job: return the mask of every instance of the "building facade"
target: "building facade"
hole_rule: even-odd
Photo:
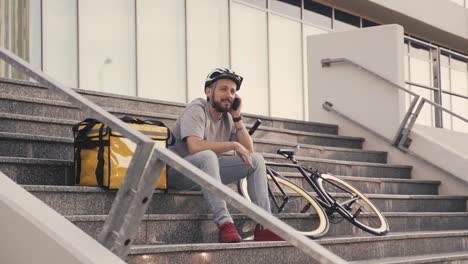
[[[229,67],[246,78],[240,93],[244,99],[246,112],[262,115],[313,121],[308,115],[308,90],[307,65],[306,36],[344,31],[392,23],[401,24],[405,29],[405,78],[410,89],[464,117],[468,115],[468,0],[432,0],[430,4],[423,1],[356,0],[352,1],[334,0],[104,0],[0,0],[0,45],[9,49],[56,79],[68,87],[100,91],[184,103],[203,96],[203,85],[206,74],[214,67]],[[468,131],[465,123],[427,108],[417,122],[460,131]],[[24,79],[23,75],[0,62],[0,77]],[[419,6],[422,11],[414,12]]]

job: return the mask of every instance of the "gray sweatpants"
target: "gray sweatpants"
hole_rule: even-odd
[[[257,153],[252,153],[253,168],[248,168],[247,162],[245,163],[237,156],[226,156],[219,158],[213,151],[205,150],[185,157],[184,159],[188,161],[209,175],[215,180],[227,184],[236,182],[242,178],[247,177],[248,189],[249,195],[254,203],[270,213],[270,205],[267,187],[265,162],[262,156]],[[194,182],[176,170],[172,168],[168,170],[168,187],[181,190],[202,190],[204,196],[213,215],[213,220],[219,227],[226,222],[234,222],[227,209],[226,202],[200,187]]]

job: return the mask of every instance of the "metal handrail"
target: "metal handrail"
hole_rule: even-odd
[[[398,146],[405,132],[407,122],[411,119],[412,112],[416,106],[420,96],[404,87],[386,78],[381,75],[370,70],[365,67],[350,60],[345,58],[341,58],[333,59],[326,58],[321,60],[322,67],[330,67],[334,64],[338,64],[341,63],[345,64],[349,64],[362,70],[372,75],[377,78],[386,82],[390,84],[394,87],[407,93],[408,93],[414,96],[407,111],[392,141],[394,146]]]
[[[397,88],[406,92],[414,96],[420,96],[405,87],[399,85],[377,73],[374,72],[359,64],[354,62],[351,60],[344,58],[338,58],[334,59],[326,58],[321,60],[322,67],[328,67],[332,65],[333,64],[338,64],[342,63],[346,64],[350,64],[386,82]]]
[[[137,143],[135,154],[131,161],[129,169],[113,203],[108,217],[98,239],[100,243],[125,260],[128,253],[139,224],[153,195],[154,189],[163,168],[167,164],[190,178],[197,183],[235,207],[255,221],[267,227],[287,241],[321,263],[340,264],[347,262],[314,241],[306,237],[276,217],[242,197],[220,182],[213,181],[211,177],[168,149],[154,147],[154,142],[122,121],[92,102],[70,89],[63,86],[45,74],[35,69],[25,61],[0,46],[0,59],[4,59],[8,63],[23,71],[29,76],[55,92],[66,96],[68,101],[78,106],[88,115],[104,122],[117,131]],[[145,165],[149,166],[144,173]]]
[[[405,83],[409,85],[416,86],[427,89],[435,91],[439,92],[438,91],[440,90],[434,87],[429,86],[417,83],[409,81],[405,81]]]
[[[392,86],[404,91],[414,96],[415,96],[410,105],[393,139],[392,144],[405,151],[409,148],[410,141],[408,138],[410,132],[424,104],[424,103],[428,103],[441,110],[466,122],[468,122],[468,120],[436,103],[421,97],[420,103],[416,106],[416,104],[420,97],[420,96],[409,90],[399,85],[377,73],[374,72],[359,64],[354,62],[351,60],[344,58],[330,59],[321,59],[322,67],[329,67],[333,64],[343,63],[348,64],[363,70],[368,73],[392,85]],[[413,111],[416,107],[416,111],[414,113]]]
[[[430,48],[434,48],[437,49],[438,47],[438,46],[428,43],[418,39],[416,39],[412,37],[408,36],[404,36],[405,41],[406,40],[409,40],[410,42],[414,42],[420,45],[425,46]]]
[[[424,104],[427,103],[445,112],[450,114],[455,117],[456,117],[465,122],[468,123],[468,119],[465,118],[457,114],[452,112],[448,109],[442,106],[423,97],[421,97],[421,99],[416,109],[416,110],[407,126],[405,131],[402,136],[400,141],[398,142],[398,146],[400,149],[407,150],[411,141],[409,139],[408,141],[409,133],[412,129],[420,112],[421,111]]]
[[[423,88],[428,89],[435,91],[439,91],[439,89],[430,86],[424,85],[417,83],[409,81],[404,82],[409,85],[416,86]],[[468,99],[468,96],[466,96],[456,93],[443,90],[440,90],[443,93],[449,94],[455,96],[466,99]]]
[[[132,226],[137,226],[143,216],[144,211],[138,214],[136,211],[142,200],[136,200],[139,192],[138,183],[143,175],[144,169],[151,154],[154,146],[154,142],[143,134],[103,109],[99,106],[70,89],[63,86],[44,73],[34,68],[24,60],[2,47],[0,47],[0,58],[4,60],[11,65],[26,73],[26,74],[54,92],[65,96],[68,101],[77,106],[89,117],[95,118],[108,125],[113,129],[136,143],[135,153],[129,165],[126,175],[113,203],[109,215],[99,236],[98,241],[117,255],[122,258],[126,256],[130,243],[136,232],[136,228]],[[152,170],[148,167],[148,172],[144,175],[151,175]],[[154,178],[159,178],[159,174],[157,174]],[[155,165],[150,164],[150,167]]]
[[[458,57],[462,58],[468,61],[468,56],[454,51],[444,48],[440,47],[437,47],[441,50],[452,55],[454,55]]]

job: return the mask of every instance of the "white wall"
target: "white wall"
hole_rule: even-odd
[[[357,121],[368,124],[370,128],[390,139],[394,136],[400,122],[400,109],[394,106],[400,105],[401,98],[397,89],[372,76],[365,72],[349,65],[338,65],[322,68],[320,61],[325,58],[347,58],[370,69],[401,86],[404,86],[403,61],[404,54],[403,45],[403,27],[396,25],[381,26],[351,31],[311,36],[308,37],[308,69],[309,91],[309,119],[314,121],[327,122],[322,114],[323,110],[322,105],[325,101],[331,102],[336,109],[344,112]],[[386,120],[382,124],[381,120]]]
[[[403,14],[411,17],[453,34],[466,38],[468,38],[468,9],[462,7],[448,0],[433,0],[429,1],[425,0],[370,0],[370,1]]]
[[[452,174],[466,182],[468,182],[468,133],[457,132],[445,129],[429,127],[421,125],[415,125],[415,126],[410,134],[412,141],[410,148],[410,150],[417,154],[424,155],[424,159],[446,170]]]
[[[466,194],[468,190],[468,179],[467,175],[468,167],[467,151],[468,134],[430,129],[426,131],[418,126],[410,135],[413,142],[410,147],[410,153],[405,153],[390,145],[400,125],[405,103],[403,93],[393,86],[356,67],[345,64],[322,68],[320,60],[324,58],[347,58],[381,75],[392,82],[403,86],[403,74],[404,70],[403,61],[403,27],[396,25],[387,25],[346,32],[325,34],[308,37],[309,120],[338,124],[341,135],[365,137],[363,149],[388,151],[388,164],[401,164],[413,166],[411,177],[415,179],[438,180],[442,183],[439,190],[440,194]],[[331,102],[334,109],[346,115],[348,119],[323,109],[322,104],[326,101]]]

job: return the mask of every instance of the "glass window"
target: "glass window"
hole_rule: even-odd
[[[410,73],[410,81],[423,85],[432,86],[432,68],[430,62],[425,61],[417,58],[410,57],[409,65]],[[431,126],[433,123],[433,108],[429,105],[425,105],[422,110],[417,120],[417,123]],[[433,101],[433,91],[428,89],[417,87],[419,86],[411,86],[411,90],[419,95]]]
[[[452,68],[450,73],[451,77],[451,90],[452,92],[466,96],[468,96],[468,73],[465,71],[460,71]]]
[[[43,70],[59,82],[68,87],[72,87],[76,88],[78,84],[77,35],[77,19],[76,0],[42,0],[42,6],[43,16],[42,20],[43,56]]]
[[[410,81],[420,84],[428,86],[432,86],[432,70],[431,63],[428,62],[417,58],[410,57],[410,63],[409,61],[410,67]]]
[[[244,77],[242,88],[239,93],[242,97],[244,102],[242,110],[249,113],[264,115],[269,116],[269,103],[268,96],[269,92],[268,83],[268,69],[267,16],[266,12],[240,4],[233,2],[231,12],[232,25],[231,32],[231,41],[232,69]]]
[[[440,56],[440,65],[443,67],[449,67],[449,59],[448,55],[442,54]]]
[[[271,14],[270,19],[270,78],[271,116],[303,120],[303,98],[304,94],[303,87],[302,71],[301,28],[301,24],[291,20],[277,16]]]
[[[369,27],[378,26],[379,24],[366,19],[362,19],[362,27],[364,28]]]
[[[452,96],[452,111],[457,114],[461,116],[466,118],[468,115],[468,107],[467,100],[463,98],[455,96]],[[461,132],[468,132],[468,124],[462,120],[456,117],[452,117],[453,129],[453,130]]]
[[[452,120],[453,116],[444,111],[442,111],[443,115],[443,128],[450,129],[450,130],[453,129],[452,124]],[[448,94],[443,93],[442,96],[442,106],[447,109],[452,110],[451,96]]]
[[[188,93],[188,100],[190,101],[196,98],[201,97],[205,98],[204,87],[204,82],[208,73],[213,69],[217,67],[229,67],[229,42],[228,13],[228,1],[212,0],[191,0],[186,2],[187,14],[187,57],[188,77],[187,81]]]
[[[450,60],[450,67],[454,69],[456,69],[460,71],[464,71],[464,72],[468,71],[467,65],[468,67],[467,60],[461,59],[463,58],[458,59],[457,57],[452,55],[452,57]]]
[[[129,95],[136,95],[135,50],[135,29],[134,18],[135,10],[134,1],[126,0],[102,0],[98,1],[88,0],[78,0],[79,8],[79,56],[80,88]]]
[[[431,59],[431,57],[430,52],[428,47],[424,46],[414,42],[410,42],[410,56],[413,57],[428,61],[432,60]]]
[[[332,8],[328,6],[323,5],[319,3],[311,1],[305,1],[304,4],[304,11],[303,15],[304,15],[303,19],[307,22],[308,22],[328,28],[331,28],[332,24]]]
[[[185,0],[179,0],[168,1],[162,0],[140,0],[136,2],[137,4],[137,41],[138,45],[137,49],[138,75],[138,95],[142,97],[179,102],[186,102],[186,69],[185,42]]]
[[[29,1],[0,1],[0,44],[19,57],[29,62],[31,58],[30,50],[31,36],[35,36],[34,32],[37,27],[30,20],[29,13],[36,14],[36,10],[31,10]],[[9,78],[24,80],[28,80],[27,75],[21,71],[0,60],[0,75]],[[30,3],[34,5],[38,3]]]
[[[29,9],[26,14],[28,17],[29,30],[28,43],[27,47],[29,55],[28,61],[32,66],[37,68],[43,70],[42,51],[43,51],[42,46],[42,22],[41,1],[29,1]],[[28,78],[29,80],[34,81],[32,78]]]
[[[333,29],[336,31],[345,31],[355,29],[360,27],[360,18],[357,16],[352,15],[348,13],[338,10],[335,9],[335,19],[333,22]]]
[[[442,90],[445,90],[450,91],[450,70],[449,68],[445,66],[441,66],[440,70],[441,76],[441,86]]]
[[[287,15],[293,17],[297,18],[301,18],[301,0],[270,0],[270,9]]]
[[[416,121],[416,123],[423,125],[430,126],[434,126],[434,110],[432,105],[425,103]],[[433,101],[433,92],[430,90],[422,88],[416,86],[412,86],[411,90],[422,97],[423,97],[429,100]]]
[[[240,1],[250,3],[250,4],[258,6],[263,8],[267,8],[266,7],[267,0],[237,0]]]
[[[405,40],[404,47],[405,54],[404,57],[404,79],[409,81],[410,80],[409,75],[409,59],[408,52],[409,46],[408,48],[408,44]],[[409,95],[411,94],[404,93],[406,110],[408,109],[413,96]],[[410,87],[409,85],[405,85],[405,88],[410,89]]]

